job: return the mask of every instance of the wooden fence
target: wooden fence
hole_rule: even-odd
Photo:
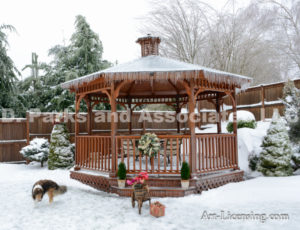
[[[280,82],[276,83],[251,87],[246,90],[239,93],[236,98],[237,100],[237,110],[246,110],[252,112],[257,120],[263,120],[266,118],[271,118],[273,114],[274,109],[278,109],[280,114],[283,115],[284,106],[281,101],[283,94],[283,90],[285,82]],[[206,101],[201,101],[199,104],[200,112],[205,113],[209,112],[215,109],[213,104]],[[231,112],[232,105],[230,98],[226,97],[224,100],[223,109]],[[294,80],[295,85],[299,90],[300,86],[300,79]]]
[[[51,132],[53,127],[51,120],[55,115],[55,113],[27,113],[27,118],[5,119],[0,119],[0,162],[17,161],[23,160],[19,153],[20,149],[24,146],[31,140],[36,137],[42,137],[50,139]],[[271,118],[273,113],[273,109],[278,109],[283,116],[283,105],[280,100],[282,97],[282,92],[285,82],[251,87],[237,95],[237,105],[238,110],[247,110],[251,112],[255,115],[256,120],[262,120],[265,118]],[[146,131],[154,132],[158,131],[168,133],[177,131],[177,124],[175,121],[171,123],[164,122],[162,123],[157,123],[149,121],[138,122],[142,112],[133,112],[132,117],[132,129],[134,133],[142,133]],[[106,121],[104,122],[93,122],[92,127],[93,133],[99,135],[110,132],[110,124],[108,112],[101,112]],[[215,111],[213,104],[206,101],[202,101],[198,104],[202,116],[210,112]],[[67,117],[67,127],[71,135],[71,141],[74,141],[74,114],[70,113]],[[118,122],[118,133],[122,134],[128,132],[128,123]],[[229,98],[224,98],[223,110],[231,111],[231,102]],[[79,124],[79,130],[82,135],[87,134],[87,124],[84,122]],[[188,123],[183,123],[180,128],[183,133],[188,133]],[[162,116],[166,117],[168,115],[169,118],[176,114],[173,112],[163,112]],[[300,78],[294,81],[297,88],[300,88]],[[99,115],[99,111],[93,113],[94,121]],[[87,114],[83,113],[79,115],[84,119]],[[153,117],[153,113],[150,112],[150,117]],[[201,124],[210,123],[209,119],[208,121]]]
[[[25,146],[27,141],[26,136],[26,131],[27,123],[26,119],[20,118],[16,119],[0,119],[0,162],[6,162],[19,161],[23,160],[20,154],[19,153],[20,149]]]

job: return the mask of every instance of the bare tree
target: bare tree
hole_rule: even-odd
[[[218,19],[213,28],[209,34],[209,44],[207,48],[207,52],[211,60],[207,63],[202,63],[205,65],[226,71],[250,76],[254,78],[253,84],[256,84],[280,80],[281,66],[277,50],[270,41],[269,33],[273,25],[272,18],[268,12],[263,9],[260,9],[257,5],[253,3],[246,7],[235,10],[234,5],[235,1],[231,1],[232,4],[228,4],[227,9],[223,9],[223,12],[218,13]]]
[[[267,1],[260,1],[264,6],[269,8],[270,13],[273,17],[274,22],[273,33],[273,44],[277,47],[280,52],[282,57],[282,61],[284,61],[287,63],[286,68],[288,77],[295,77],[300,75],[300,0],[269,0]]]
[[[151,12],[144,18],[142,32],[160,36],[163,41],[160,50],[162,55],[183,61],[193,63],[199,63],[205,58],[204,55],[208,40],[207,35],[208,33],[207,28],[209,28],[213,18],[215,17],[216,13],[214,9],[208,5],[200,1],[188,0],[168,0],[164,1],[152,0],[151,5],[155,6]]]
[[[239,74],[247,75],[254,78],[254,84],[280,80],[282,69],[286,69],[280,61],[280,56],[276,47],[270,41],[270,31],[273,26],[273,22],[269,12],[259,7],[257,2],[253,2],[248,6],[244,8],[235,9],[235,4],[236,0],[230,0],[220,13],[207,4],[197,0],[169,0],[165,1],[155,1],[154,8],[147,16],[143,24],[142,32],[149,32],[162,37],[162,55],[188,62],[202,65]]]

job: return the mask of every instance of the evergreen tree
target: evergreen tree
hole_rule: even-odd
[[[264,138],[262,145],[263,150],[260,154],[258,169],[258,171],[262,172],[265,176],[287,176],[292,175],[293,171],[291,165],[291,161],[292,151],[290,145],[289,137],[286,129],[284,120],[280,116],[277,110],[274,112],[271,124],[267,132],[267,134]]]
[[[289,125],[292,123],[293,123],[298,120],[298,115],[300,104],[300,92],[296,87],[293,80],[288,80],[285,85],[283,89],[283,96],[282,101],[284,105],[284,114],[285,118]]]
[[[27,84],[29,83],[33,85],[33,91],[35,91],[37,83],[38,85],[39,83],[40,78],[39,74],[39,70],[43,68],[39,62],[38,64],[38,55],[36,53],[32,53],[32,63],[30,64],[25,66],[22,70],[29,68],[31,69],[31,76],[27,78]]]
[[[82,15],[77,15],[75,22],[75,31],[71,38],[71,46],[70,46],[72,54],[71,56],[71,60],[73,67],[76,71],[79,76],[81,76],[104,69],[101,64],[102,60],[103,46],[97,34],[91,30],[90,26]]]
[[[69,139],[69,135],[65,124],[61,123],[59,124],[54,125],[51,135],[49,154],[48,167],[51,170],[59,168],[69,168],[73,166],[74,162],[74,145],[70,143]]]
[[[19,73],[12,60],[8,55],[7,52],[7,48],[9,44],[7,38],[7,34],[4,32],[7,30],[11,32],[15,32],[15,28],[13,26],[9,25],[2,24],[1,26],[0,24],[0,118],[2,115],[1,111],[6,108],[12,108],[16,104],[15,93],[15,86],[17,79],[17,75],[19,75]]]
[[[43,138],[36,138],[32,140],[29,145],[22,148],[20,152],[21,155],[26,159],[30,161],[34,161],[41,162],[41,167],[43,167],[43,163],[46,161],[47,161],[49,153],[49,143],[47,139]]]
[[[102,60],[103,46],[97,34],[92,30],[84,17],[78,14],[75,21],[75,30],[70,40],[70,45],[57,45],[49,50],[49,56],[53,56],[53,60],[47,68],[45,77],[47,80],[47,86],[55,86],[55,88],[51,87],[52,92],[47,94],[53,95],[48,104],[47,111],[53,111],[52,108],[55,108],[56,111],[60,111],[67,109],[74,111],[74,106],[75,96],[68,91],[60,88],[58,85],[66,81],[88,74],[92,73],[111,66],[111,63],[105,60]],[[81,106],[81,110],[86,111],[86,106],[82,101]],[[97,108],[109,107],[108,106],[98,105]]]

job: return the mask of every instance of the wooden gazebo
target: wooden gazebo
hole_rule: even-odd
[[[223,97],[231,97],[233,109],[236,113],[235,90],[244,88],[251,82],[250,78],[165,58],[159,56],[159,49],[160,37],[145,36],[136,40],[141,46],[142,57],[136,60],[97,72],[62,84],[62,87],[68,89],[76,94],[75,135],[76,141],[76,162],[75,170],[71,172],[71,177],[102,190],[126,196],[130,195],[130,188],[121,189],[117,188],[116,173],[118,164],[122,161],[126,163],[128,174],[136,174],[142,171],[147,171],[150,175],[149,183],[150,183],[152,196],[181,196],[224,184],[229,182],[242,180],[243,173],[238,166],[237,129],[236,119],[234,115],[234,134],[223,134],[219,120],[217,124],[217,134],[196,134],[195,129],[195,123],[193,119],[189,119],[189,133],[182,133],[179,122],[176,133],[156,132],[161,141],[161,151],[153,161],[140,154],[137,148],[137,142],[142,135],[133,131],[129,121],[127,134],[120,134],[117,130],[117,103],[129,109],[131,113],[136,106],[143,104],[163,104],[174,105],[178,114],[183,105],[187,105],[190,118],[195,116],[194,112],[198,101],[207,100],[215,104],[216,111],[219,115]],[[111,132],[99,135],[92,132],[92,111],[94,106],[103,102],[111,104]],[[192,178],[189,190],[180,189],[180,168],[183,161],[189,162],[191,168]],[[81,100],[85,100],[88,108],[87,123],[88,135],[80,135],[78,119],[79,107]]]

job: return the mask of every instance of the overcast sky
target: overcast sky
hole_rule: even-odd
[[[71,1],[63,0],[28,0],[24,1],[20,0],[0,0],[0,24],[12,24],[17,30],[18,34],[9,34],[9,54],[19,70],[31,62],[31,53],[36,52],[39,56],[39,61],[44,62],[51,60],[47,56],[49,49],[55,45],[63,43],[64,39],[67,44],[74,29],[75,16],[79,14],[85,16],[93,31],[97,32],[103,44],[104,50],[103,58],[113,62],[117,60],[120,63],[132,60],[140,56],[140,51],[139,47],[135,42],[138,37],[145,34],[139,34],[139,18],[146,14],[152,8],[147,0],[69,0]],[[207,0],[214,8],[221,8],[226,2],[226,0]],[[23,77],[28,76],[29,72],[22,72]]]

